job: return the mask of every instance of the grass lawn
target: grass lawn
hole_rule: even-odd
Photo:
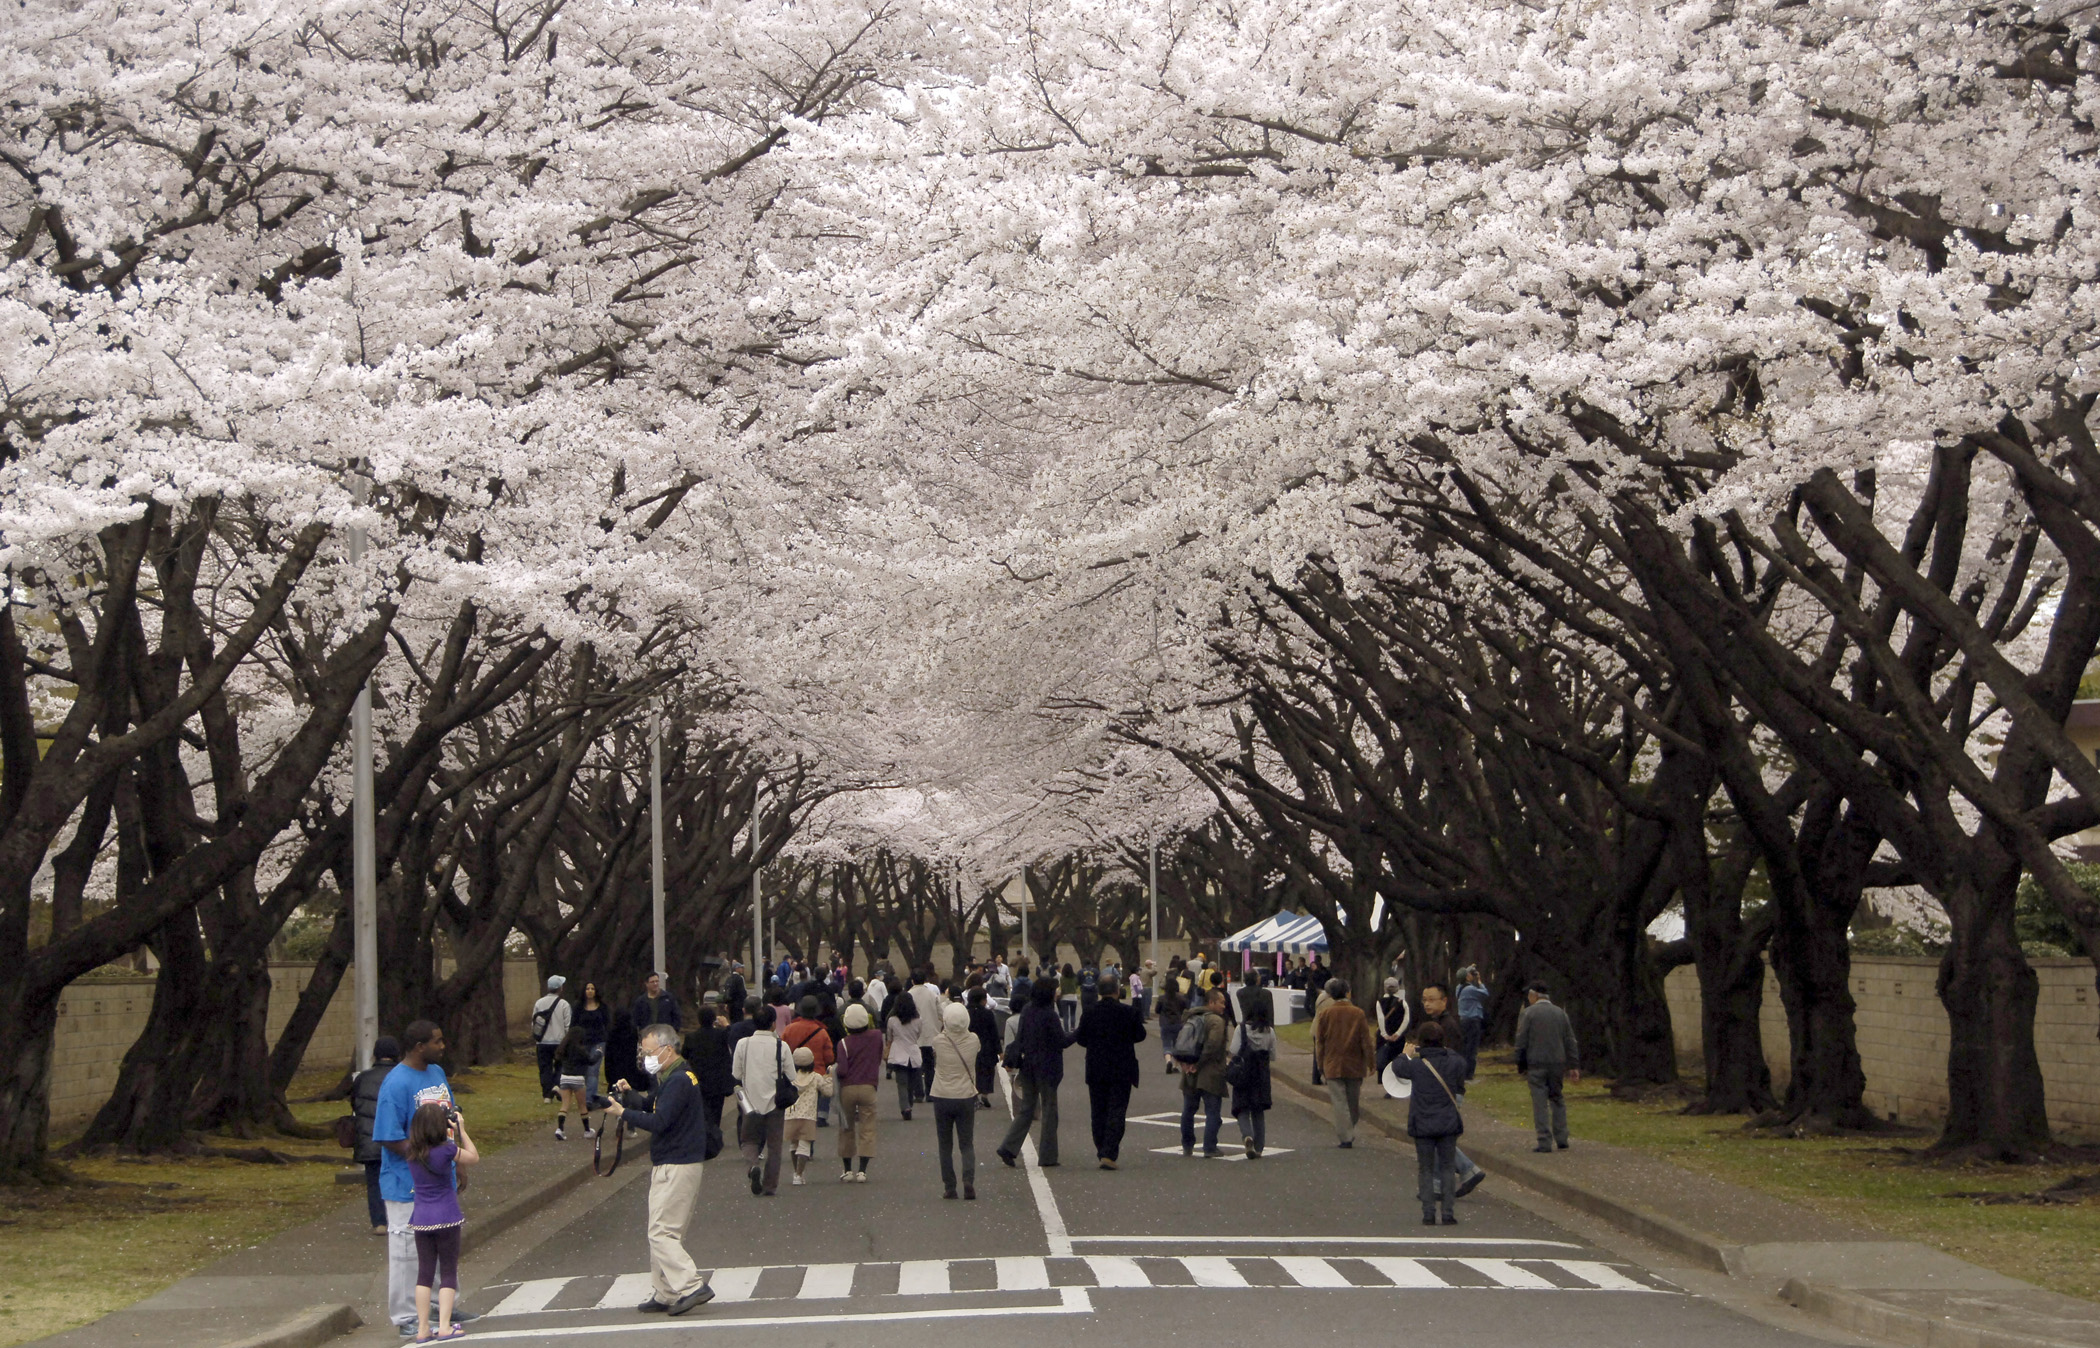
[[[1996,1271],[2088,1300],[2100,1298],[2100,1193],[2087,1193],[2082,1203],[1992,1203],[1971,1195],[2032,1195],[2073,1176],[2094,1174],[2100,1166],[1939,1165],[1924,1159],[1931,1137],[1777,1138],[1746,1134],[1740,1117],[1684,1115],[1680,1099],[1614,1100],[1605,1083],[1589,1078],[1565,1087],[1570,1129],[1574,1137],[1626,1146],[1896,1238],[1918,1241]],[[1483,1107],[1499,1121],[1526,1128],[1532,1123],[1528,1088],[1514,1073],[1512,1055],[1506,1051],[1483,1053],[1480,1072],[1468,1094],[1468,1106]],[[1278,1027],[1282,1041],[1310,1050],[1310,1022]]]
[[[1641,1151],[1900,1239],[1914,1240],[1999,1272],[2079,1297],[2100,1299],[2100,1195],[2069,1203],[1991,1203],[1961,1195],[2034,1193],[2100,1166],[1938,1165],[1923,1159],[1931,1137],[1777,1138],[1747,1134],[1740,1117],[1684,1115],[1679,1100],[1628,1101],[1612,1099],[1604,1083],[1586,1078],[1565,1088],[1571,1135]],[[1486,1053],[1468,1098],[1502,1122],[1528,1128],[1532,1120],[1528,1089],[1514,1073],[1510,1054]]]
[[[95,1184],[42,1190],[0,1189],[0,1348],[72,1328],[152,1294],[220,1257],[307,1221],[336,1204],[362,1199],[363,1187],[337,1184],[336,1172],[349,1164],[349,1153],[329,1142],[271,1138],[260,1143],[212,1139],[227,1147],[265,1146],[288,1155],[323,1157],[329,1164],[306,1162],[283,1165],[210,1158],[135,1161],[103,1156],[70,1162],[73,1173]],[[529,1052],[514,1051],[512,1063],[473,1070],[459,1084],[460,1104],[483,1151],[496,1151],[550,1122]],[[292,1106],[301,1122],[325,1125],[348,1110],[344,1101]],[[316,1073],[296,1079],[288,1095],[295,1100],[320,1093],[333,1084],[333,1073]]]

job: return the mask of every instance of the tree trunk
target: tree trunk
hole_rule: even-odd
[[[270,1048],[267,1031],[268,1010],[272,987],[265,945],[246,957],[214,962],[209,977],[205,1016],[193,1030],[187,1056],[195,1089],[188,1102],[188,1125],[199,1130],[227,1129],[244,1138],[253,1138],[262,1126],[299,1135],[315,1135],[292,1116],[270,1078]]]
[[[484,1066],[505,1062],[508,1054],[507,1015],[503,984],[504,964],[499,958],[464,996],[445,1028],[448,1041],[448,1059],[460,1065]]]
[[[208,966],[195,918],[186,914],[163,927],[148,944],[161,961],[147,1023],[121,1061],[116,1085],[81,1137],[79,1147],[113,1146],[143,1154],[176,1150],[186,1139],[187,1104],[196,1079],[187,1070],[184,1036],[208,1014],[205,993]]]
[[[340,986],[354,950],[354,925],[347,903],[338,914],[328,942],[320,954],[313,971],[271,1053],[268,1078],[273,1091],[281,1098],[300,1069],[312,1037]]]
[[[2012,916],[2019,872],[2014,868],[1985,887],[1964,882],[1941,897],[1953,926],[1953,941],[1940,966],[1936,988],[1949,1017],[1950,1039],[1947,1072],[1949,1114],[1935,1150],[1972,1149],[1991,1160],[2027,1160],[2050,1147],[2045,1092],[2032,1037],[2039,982],[2019,945]]]
[[[33,1183],[51,1183],[63,1178],[63,1172],[48,1160],[49,1087],[58,1011],[56,997],[29,999],[0,1018],[0,1187]]]
[[[1688,1112],[1699,1114],[1762,1114],[1777,1108],[1769,1066],[1765,1058],[1760,1021],[1766,967],[1754,948],[1745,953],[1737,941],[1711,942],[1704,948],[1695,940],[1695,964],[1700,985],[1705,1094]]]

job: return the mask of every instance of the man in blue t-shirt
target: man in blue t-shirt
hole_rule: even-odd
[[[453,1099],[445,1072],[439,1064],[446,1046],[442,1031],[433,1021],[419,1020],[410,1024],[402,1037],[405,1047],[400,1061],[381,1083],[373,1126],[372,1139],[382,1147],[380,1188],[387,1215],[388,1255],[388,1314],[403,1336],[414,1335],[417,1324],[415,1296],[419,1266],[411,1224],[413,1209],[413,1183],[406,1155],[409,1123],[419,1106],[432,1100],[452,1107]]]

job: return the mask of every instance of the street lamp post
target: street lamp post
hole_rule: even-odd
[[[664,974],[668,979],[665,928],[664,850],[662,782],[662,716],[660,712],[651,718],[651,780],[650,784],[652,921],[653,925],[653,971]]]
[[[352,899],[356,1066],[360,1072],[372,1066],[378,1034],[377,980],[376,839],[370,676],[356,695],[352,717],[353,784],[353,890]],[[348,557],[353,565],[362,561],[368,540],[365,528],[356,524],[348,530]],[[351,496],[361,505],[367,500],[368,483],[360,476],[350,479]]]
[[[1156,968],[1159,956],[1159,919],[1157,877],[1157,841],[1151,843],[1148,866],[1149,915],[1150,958]]]
[[[1019,876],[1021,889],[1020,910],[1020,941],[1022,958],[1027,958],[1029,947],[1027,921],[1029,895],[1025,865],[1020,871]]]
[[[754,780],[753,805],[750,822],[750,842],[752,853],[751,899],[753,918],[753,975],[761,980],[758,985],[762,990],[765,985],[766,952],[764,940],[765,927],[760,884],[760,874],[757,860],[760,844],[760,822],[759,805],[760,781]]]

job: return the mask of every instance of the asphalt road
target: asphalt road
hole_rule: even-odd
[[[1640,1345],[1821,1345],[1695,1296],[1496,1195],[1493,1177],[1460,1205],[1458,1227],[1420,1226],[1412,1154],[1377,1138],[1340,1150],[1326,1121],[1281,1098],[1268,1117],[1269,1151],[1261,1160],[1183,1158],[1175,1118],[1180,1093],[1151,1055],[1117,1172],[1096,1169],[1078,1074],[1062,1087],[1061,1167],[1004,1167],[992,1153],[1008,1119],[1004,1107],[978,1114],[978,1202],[942,1199],[930,1108],[904,1123],[885,1081],[876,1158],[868,1184],[839,1183],[835,1129],[821,1131],[808,1185],[754,1198],[732,1150],[709,1166],[688,1244],[702,1268],[713,1268],[717,1300],[676,1321],[632,1309],[648,1295],[644,1237],[646,1177],[559,1230],[464,1299],[483,1314],[469,1337],[529,1345],[586,1337],[659,1348],[787,1329],[804,1346],[909,1340],[917,1348],[1070,1344],[1078,1336],[1142,1345],[1493,1340],[1634,1348]],[[1237,1129],[1228,1117],[1222,1135],[1229,1157],[1240,1158]]]

